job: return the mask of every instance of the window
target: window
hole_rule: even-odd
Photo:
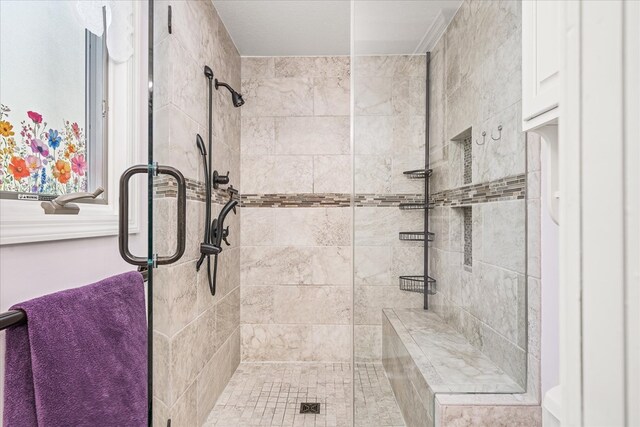
[[[0,123],[0,245],[118,235],[118,183],[121,173],[132,165],[146,162],[146,131],[148,79],[147,64],[148,5],[144,2],[128,1],[108,2],[107,9],[111,17],[106,46],[103,37],[95,36],[104,25],[104,9],[93,10],[97,3],[72,0],[46,1],[0,0],[0,103],[2,107]],[[60,193],[95,190],[99,186],[106,190],[101,199],[94,202],[82,202],[79,215],[45,215],[39,200],[51,199]],[[133,185],[130,194],[129,232],[134,233],[140,231],[142,202],[146,187]],[[126,20],[126,25],[114,25],[115,17]],[[114,43],[108,56],[109,40]]]
[[[106,83],[108,75],[108,59],[103,39],[83,28],[73,14],[72,3],[7,1],[2,3],[0,18],[0,73],[3,77],[0,86],[0,197],[27,201],[51,199],[61,194],[94,190],[106,184],[107,158],[106,147]],[[102,198],[97,201],[106,204],[106,199]]]

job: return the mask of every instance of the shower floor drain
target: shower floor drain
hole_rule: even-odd
[[[314,403],[301,403],[300,408],[300,413],[303,414],[320,414],[320,403],[312,402]]]

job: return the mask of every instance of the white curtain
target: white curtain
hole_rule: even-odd
[[[103,18],[103,7],[106,8],[106,23],[107,35],[106,44],[110,59],[116,62],[125,62],[133,55],[133,27],[132,23],[133,15],[132,1],[112,0],[76,0],[73,8],[75,14],[82,26],[97,36],[102,36],[104,31]]]

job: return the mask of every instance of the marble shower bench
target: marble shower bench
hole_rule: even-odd
[[[424,426],[485,425],[490,421],[492,425],[510,425],[535,425],[539,415],[539,407],[534,399],[528,398],[523,387],[506,374],[455,330],[434,313],[420,309],[384,309],[382,347],[383,364],[407,426]]]

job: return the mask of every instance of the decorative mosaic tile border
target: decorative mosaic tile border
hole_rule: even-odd
[[[510,200],[524,199],[526,195],[526,174],[520,174],[486,183],[467,185],[439,192],[432,194],[429,201],[434,207],[443,206],[457,207],[480,203]],[[293,193],[289,194],[277,193],[267,194],[244,194],[240,196],[234,193],[233,197],[240,200],[243,207],[351,207],[352,195],[348,193]],[[402,203],[423,203],[423,194],[356,194],[353,198],[354,206],[359,207],[397,207]],[[154,198],[177,197],[177,184],[172,178],[161,176],[154,179]],[[205,185],[201,182],[186,178],[187,194],[187,200],[205,201]],[[229,199],[229,193],[223,189],[213,190],[213,203],[225,204]]]
[[[524,199],[526,195],[526,174],[518,175],[480,184],[467,185],[456,188],[435,193],[430,195],[430,202],[435,206],[447,206],[456,207],[480,203],[510,200]]]
[[[354,198],[354,203],[356,207],[398,207],[399,204],[404,203],[411,203],[424,204],[424,194],[356,194]]]
[[[153,189],[153,194],[154,198],[173,198],[177,197],[177,182],[172,178],[165,176],[159,176],[154,178]],[[186,184],[187,200],[191,200],[204,202],[206,190],[204,183],[193,179],[185,178]],[[212,195],[212,203],[225,204],[229,199],[229,192],[225,189],[214,189]],[[232,197],[235,199],[239,199],[239,195],[235,192]]]
[[[279,193],[275,194],[241,194],[241,206],[244,207],[349,207],[351,202],[351,195],[347,193],[320,193],[316,194],[310,193],[296,193],[286,194]]]
[[[246,207],[350,207],[352,198],[351,194],[347,193],[293,193],[291,194],[243,194],[241,197],[241,206]],[[422,203],[424,199],[422,194],[358,194],[353,197],[355,207],[396,207],[401,203]]]

